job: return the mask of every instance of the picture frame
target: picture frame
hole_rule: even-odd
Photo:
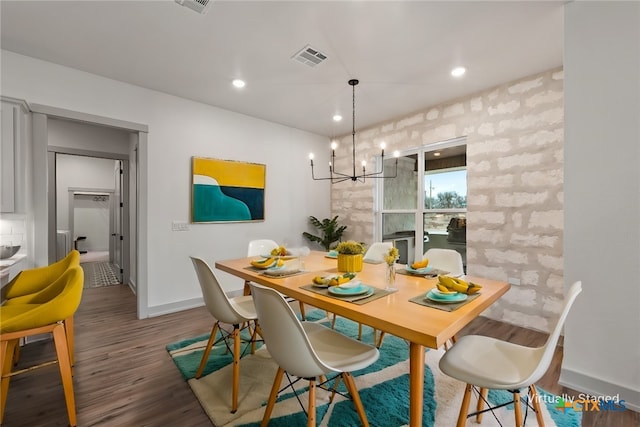
[[[192,223],[248,222],[265,221],[265,201],[266,165],[262,164],[231,160],[225,160],[193,156],[192,161],[192,177],[191,184],[192,190],[191,205]]]

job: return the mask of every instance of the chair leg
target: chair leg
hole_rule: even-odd
[[[234,325],[233,336],[234,347],[233,354],[233,374],[232,397],[232,406],[231,413],[235,413],[238,408],[238,398],[239,380],[239,376],[240,346],[240,338],[239,325]]]
[[[479,396],[477,404],[476,411],[478,412],[476,416],[476,421],[479,425],[481,423],[484,413],[481,413],[482,409],[483,411],[485,401],[487,397],[488,391],[488,389],[484,388],[480,388]]]
[[[299,304],[300,311],[301,315],[301,318],[304,322],[306,319],[306,317],[304,303],[300,301]]]
[[[54,327],[53,331],[54,342],[56,350],[58,361],[64,392],[70,426],[75,427],[77,423],[76,418],[75,400],[73,387],[73,383],[69,353],[69,348],[67,338],[65,332],[65,327],[62,323]]]
[[[334,401],[333,400],[337,391],[339,385],[342,378],[342,376],[337,376],[334,383],[332,393],[329,400],[330,403]]]
[[[382,346],[383,340],[385,336],[385,332],[384,331],[380,331],[380,335],[376,343],[376,347],[379,348]]]
[[[360,323],[358,323],[358,340],[361,341],[362,337],[362,324]]]
[[[471,394],[472,388],[472,384],[466,384],[465,390],[462,402],[458,419],[456,426],[459,427],[463,427],[466,425],[466,421],[467,417]]]
[[[0,397],[0,424],[2,424],[5,410],[10,380],[11,376],[10,376],[13,364],[13,359],[16,345],[18,344],[18,340],[4,341],[4,340],[0,342],[0,367],[2,370],[1,376]]]
[[[216,322],[213,327],[205,349],[198,369],[194,378],[199,379],[202,375],[203,371],[205,367],[212,347],[217,333],[217,330],[219,326],[218,322]]]
[[[337,315],[335,314],[334,313],[331,325],[331,329],[335,329],[335,324],[337,319]]]
[[[539,427],[545,427],[545,425],[541,410],[539,399],[536,386],[532,384],[529,388],[529,393],[534,409],[536,413],[536,417]]]
[[[274,380],[267,404],[265,410],[261,424],[261,427],[265,427],[268,425],[273,408],[274,407],[280,385],[284,374],[284,370],[279,366],[274,379]]]
[[[520,399],[520,393],[517,389],[513,394],[514,411],[515,415],[515,426],[518,427],[522,427],[523,420],[522,413],[522,409]]]
[[[309,382],[308,397],[309,395],[308,408],[307,414],[308,418],[307,427],[316,427],[316,383],[315,379],[310,379]]]
[[[367,417],[354,380],[352,375],[348,372],[343,372],[342,377],[353,401],[356,410],[359,416],[361,423],[363,427],[368,427],[369,425]]]
[[[73,315],[63,321],[66,336],[69,350],[70,363],[72,367],[75,365],[74,342],[74,319]]]
[[[247,296],[251,294],[250,283],[250,281],[246,281],[246,280],[244,281],[243,296]]]

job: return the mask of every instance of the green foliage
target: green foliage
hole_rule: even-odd
[[[347,242],[342,242],[337,245],[336,249],[339,254],[346,254],[350,255],[365,254],[365,248],[364,244],[358,242],[352,241],[345,241]]]
[[[312,242],[316,242],[323,246],[327,252],[331,249],[334,243],[340,240],[347,226],[339,226],[337,221],[339,216],[336,216],[331,219],[326,218],[321,221],[310,215],[309,220],[312,225],[321,232],[321,236],[316,236],[306,232],[302,233],[305,238]]]

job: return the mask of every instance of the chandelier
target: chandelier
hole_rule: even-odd
[[[341,173],[335,170],[335,150],[338,144],[334,141],[331,145],[332,152],[329,164],[329,176],[320,178],[316,177],[314,173],[314,156],[312,152],[309,155],[312,177],[315,180],[331,180],[332,185],[333,184],[349,180],[356,182],[357,181],[364,183],[367,178],[375,178],[379,179],[390,178],[395,178],[397,175],[397,167],[399,154],[398,151],[394,151],[395,163],[395,169],[393,175],[384,176],[384,160],[385,156],[384,152],[385,146],[384,142],[380,144],[381,150],[381,169],[376,172],[371,172],[367,173],[366,168],[366,160],[362,160],[362,174],[356,175],[356,159],[355,136],[355,86],[360,82],[356,79],[352,79],[347,82],[352,86],[352,174]]]

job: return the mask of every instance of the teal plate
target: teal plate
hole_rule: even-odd
[[[356,287],[348,288],[342,288],[339,286],[333,286],[328,288],[328,292],[333,295],[342,296],[354,296],[364,294],[370,291],[371,287],[362,284]]]
[[[426,298],[432,301],[442,303],[455,303],[465,301],[468,297],[468,295],[463,293],[459,293],[455,295],[449,296],[443,296],[436,294],[430,290],[426,295]]]

